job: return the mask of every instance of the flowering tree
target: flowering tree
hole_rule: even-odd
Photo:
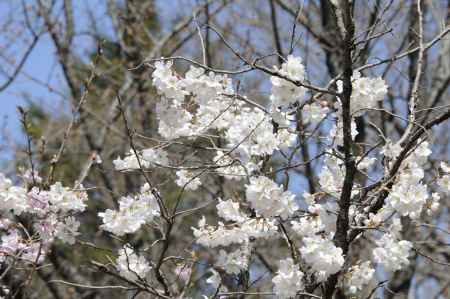
[[[289,51],[284,55],[276,33],[276,54],[250,57],[232,45],[224,35],[212,25],[197,26],[202,62],[185,56],[149,57],[130,71],[149,70],[156,100],[152,112],[156,115],[157,131],[148,136],[135,130],[135,121],[120,91],[114,98],[114,109],[123,126],[122,134],[128,149],[109,161],[94,151],[76,180],[67,184],[58,183],[57,173],[78,114],[82,112],[96,78],[101,76],[96,69],[102,58],[101,46],[93,61],[86,88],[79,98],[58,148],[48,165],[39,169],[29,133],[27,151],[29,170],[21,174],[19,181],[0,175],[1,244],[0,249],[2,296],[15,298],[27,286],[38,286],[33,277],[39,276],[53,298],[61,298],[60,286],[72,286],[79,298],[101,297],[103,291],[124,292],[135,298],[235,298],[273,296],[281,298],[370,298],[399,279],[410,284],[413,276],[398,276],[421,262],[446,267],[450,265],[433,249],[422,245],[426,233],[440,246],[445,245],[445,210],[440,205],[450,191],[450,165],[432,152],[439,147],[433,133],[450,118],[449,105],[436,105],[448,91],[449,70],[438,91],[429,93],[431,101],[426,98],[424,77],[427,55],[432,56],[433,45],[443,42],[449,30],[448,26],[429,39],[425,39],[423,2],[411,3],[411,10],[417,17],[416,46],[372,63],[361,57],[370,43],[391,31],[377,31],[378,18],[369,30],[357,27],[354,3],[344,0],[326,2],[335,26],[335,41],[340,48],[326,58],[342,68],[324,84],[315,83],[308,71],[306,59],[295,52],[296,22],[304,12],[298,10],[293,24]],[[99,208],[90,202],[102,201],[102,193],[84,182],[92,170],[112,162],[114,173],[133,181],[137,187],[115,196],[111,206]],[[393,104],[390,111],[384,104],[398,86],[387,75],[368,75],[368,71],[386,64],[390,66],[411,55],[411,81],[405,101]],[[213,67],[203,30],[217,37],[241,68],[231,70]],[[67,259],[72,265],[60,265],[51,253],[66,245],[89,247],[92,255],[81,263]],[[238,77],[252,73],[264,78],[270,93],[264,101],[242,88]],[[49,260],[53,267],[67,267],[62,277],[54,277],[46,271]],[[276,30],[275,2],[288,11],[285,1],[269,1]],[[27,111],[21,111],[24,128],[28,132]],[[381,20],[392,3],[374,15]],[[279,65],[270,68],[266,63],[275,57]],[[82,274],[86,267],[93,275],[89,281]],[[189,65],[188,71],[181,71],[183,65]]]

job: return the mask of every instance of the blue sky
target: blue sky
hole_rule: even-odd
[[[45,34],[41,38],[31,53],[23,67],[21,72],[7,89],[0,92],[0,126],[6,129],[8,137],[12,139],[7,141],[6,150],[0,151],[0,158],[7,158],[11,151],[10,146],[16,142],[21,142],[23,139],[17,109],[17,105],[26,105],[28,99],[42,106],[48,111],[56,113],[60,113],[67,110],[67,98],[63,95],[67,94],[67,87],[58,64],[56,60],[55,49],[49,35]],[[100,8],[93,11],[98,14],[99,19],[105,12],[105,8],[99,0],[94,1],[84,1],[74,2],[74,12],[77,26],[76,31],[79,32],[85,29],[89,23],[85,12],[88,5],[92,7],[95,5]],[[74,43],[77,47],[76,51],[82,54],[93,45],[86,36],[77,36]],[[14,4],[0,1],[0,18],[5,18]],[[14,46],[12,49],[17,62],[21,58],[26,48],[22,45]],[[7,67],[2,59],[1,63],[5,69],[12,73],[13,68]],[[0,75],[0,86],[7,78]],[[45,86],[48,85],[55,89],[55,93],[51,91]],[[5,140],[0,140],[3,145]],[[16,16],[20,16],[19,12]]]
[[[56,113],[63,113],[69,109],[67,105],[67,86],[56,59],[55,49],[49,35],[45,34],[41,38],[23,67],[22,71],[8,88],[0,93],[0,129],[6,128],[8,137],[12,139],[7,141],[6,149],[0,150],[0,160],[8,158],[11,151],[10,145],[24,140],[21,131],[17,110],[17,105],[26,105],[26,98],[38,103],[48,111]],[[87,9],[93,13],[100,30],[103,34],[111,34],[111,26],[109,17],[105,17],[106,11],[105,0],[80,0],[74,1],[75,31],[79,33],[91,29]],[[17,13],[13,18],[20,18],[22,14],[20,1],[0,1],[0,19],[5,20],[12,12]],[[77,35],[73,44],[77,48],[72,50],[76,51],[82,57],[95,47],[90,39],[85,35]],[[175,15],[167,3],[163,1],[157,3],[161,19],[166,25],[170,23]],[[12,52],[18,62],[27,48],[23,45],[13,45]],[[0,56],[0,66],[12,73],[13,68],[8,67],[4,60]],[[0,74],[0,85],[8,79]],[[51,85],[57,92],[51,92],[45,85]],[[6,43],[0,33],[0,46]],[[4,145],[6,140],[2,140],[4,136],[0,135],[0,144]],[[30,78],[39,79],[39,83]],[[54,10],[59,11],[58,7]]]

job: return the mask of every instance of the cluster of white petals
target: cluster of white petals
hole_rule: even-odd
[[[381,151],[381,155],[382,154],[386,157],[393,159],[397,158],[401,152],[402,150],[402,148],[400,144],[398,143],[394,143],[390,140],[388,139],[386,143],[383,147]]]
[[[172,139],[187,136],[193,136],[204,133],[207,129],[224,129],[228,127],[233,119],[236,108],[240,106],[239,103],[234,101],[227,95],[233,95],[233,90],[230,79],[225,76],[217,75],[213,73],[205,74],[203,69],[192,67],[186,74],[184,78],[176,74],[172,69],[172,61],[155,63],[155,70],[153,73],[153,83],[159,93],[162,97],[161,101],[157,104],[156,110],[159,121],[158,133],[166,139]]]
[[[285,259],[280,261],[279,268],[272,280],[274,287],[274,292],[278,298],[294,298],[298,292],[304,288],[303,280],[304,274],[299,270],[299,266],[290,258]]]
[[[3,174],[0,173],[0,234],[1,238],[0,247],[0,261],[4,262],[11,256],[20,260],[32,263],[39,263],[43,262],[50,247],[56,239],[69,244],[74,244],[79,233],[78,231],[80,224],[73,215],[84,211],[86,207],[87,195],[81,185],[73,189],[64,186],[58,182],[51,185],[47,190],[30,184],[34,183],[39,184],[43,180],[35,173],[30,176],[28,171],[24,178],[24,185],[17,186]],[[36,236],[31,237],[28,231],[23,230],[14,225],[14,216],[21,216],[26,217],[32,226]]]
[[[422,142],[406,160],[400,173],[398,179],[394,185],[386,201],[391,208],[395,210],[402,216],[408,216],[416,220],[420,215],[429,197],[428,188],[422,181],[424,177],[424,172],[423,167],[427,160],[427,158],[431,153],[428,142]]]
[[[65,217],[64,222],[58,222],[56,226],[55,236],[64,242],[70,244],[74,244],[75,242],[75,237],[79,235],[80,234],[78,230],[80,226],[80,222],[75,219],[74,217],[70,216],[66,218]]]
[[[149,148],[141,151],[137,156],[133,150],[130,150],[128,155],[127,155],[122,159],[119,157],[113,161],[116,170],[133,170],[141,168],[148,168],[155,165],[160,165],[165,166],[169,165],[169,160],[166,152],[159,148]]]
[[[141,189],[141,191],[138,195],[122,197],[119,201],[119,210],[114,210],[108,209],[104,212],[99,213],[99,217],[102,218],[103,223],[101,228],[114,234],[120,236],[130,233],[136,232],[143,225],[152,221],[154,217],[159,216],[160,212],[157,200],[149,188],[148,184],[145,184]]]
[[[355,71],[351,79],[352,81],[352,94],[350,100],[350,108],[352,116],[355,117],[363,115],[367,109],[376,108],[378,103],[384,99],[388,91],[388,87],[385,81],[381,77],[374,78],[362,77],[359,72]],[[338,88],[338,92],[342,92],[343,88],[343,84],[342,81],[338,81],[337,84]]]
[[[248,217],[240,211],[239,203],[238,202],[234,202],[230,199],[231,200],[222,201],[224,200],[219,199],[219,202],[216,207],[217,209],[218,216],[227,221],[234,221],[239,223],[243,223],[244,221],[248,220]]]
[[[335,227],[336,219],[335,212],[336,208],[330,204],[311,204],[308,208],[309,215],[302,217],[297,221],[291,221],[292,227],[296,234],[303,237],[308,236],[314,236],[320,232],[324,232],[333,235],[335,231]]]
[[[161,136],[167,139],[172,139],[182,137],[195,137],[206,133],[211,129],[219,130],[226,141],[228,147],[241,156],[245,165],[254,156],[269,155],[284,146],[292,140],[295,136],[289,136],[284,132],[279,137],[274,131],[271,116],[261,109],[246,107],[233,96],[234,92],[231,84],[231,80],[226,77],[210,73],[206,74],[203,69],[192,67],[183,77],[174,73],[171,62],[156,62],[153,77],[153,82],[158,92],[162,97],[156,108],[159,124],[158,130]],[[283,72],[290,76],[298,77],[295,71],[296,63],[292,62]]]
[[[248,218],[240,223],[235,223],[226,225],[220,221],[217,226],[211,226],[206,224],[206,219],[203,217],[198,224],[198,228],[192,227],[193,233],[197,243],[206,247],[210,247],[212,248],[222,246],[228,246],[234,244],[243,244],[248,242],[253,239],[266,239],[271,238],[277,235],[277,228],[275,220],[270,220],[263,218]]]
[[[333,144],[337,146],[342,146],[343,144],[343,123],[342,121],[339,117],[336,122],[331,129],[329,134],[329,138],[332,143]],[[358,134],[356,123],[354,119],[352,117],[351,124],[351,135],[353,141]]]
[[[295,195],[288,191],[284,191],[282,185],[280,186],[268,178],[263,176],[250,178],[250,184],[246,185],[246,200],[250,202],[251,206],[256,212],[259,215],[266,217],[270,217],[279,216],[284,219],[294,214],[299,208],[295,200]]]
[[[131,247],[126,245],[121,249],[119,251],[119,255],[116,261],[116,268],[121,276],[131,281],[134,281],[144,279],[151,269],[152,268],[147,260],[142,256],[135,253]]]
[[[319,183],[323,191],[328,193],[334,196],[338,196],[340,193],[344,179],[345,170],[343,165],[343,161],[337,157],[332,155],[327,155],[324,160],[324,165],[320,173],[319,178]]]
[[[408,241],[404,240],[398,241],[396,239],[392,234],[386,233],[380,239],[375,242],[379,246],[373,250],[373,257],[375,262],[384,266],[385,269],[389,271],[395,271],[400,270],[409,264],[408,256],[409,257],[412,247],[412,243]]]
[[[255,170],[258,169],[258,165],[257,165],[250,160],[246,159],[245,161],[240,160],[240,155],[237,153],[233,153],[233,158],[230,154],[226,154],[222,151],[217,151],[213,161],[217,166],[220,166],[217,171],[217,174],[222,176],[228,179],[238,180],[242,180],[246,177],[248,173],[250,173]]]
[[[273,131],[273,126],[270,117],[261,110],[254,108],[243,107],[235,116],[234,122],[228,129],[225,136],[232,148],[238,146],[237,150],[241,155],[250,157],[251,156],[271,155],[274,151],[278,149],[279,143],[277,136]]]
[[[250,253],[247,244],[245,244],[241,247],[231,252],[227,252],[224,250],[220,250],[215,265],[220,268],[224,269],[226,273],[231,274],[238,274],[242,271],[248,269],[249,259],[249,255]]]
[[[302,98],[306,94],[306,89],[293,83],[293,82],[286,80],[277,76],[271,76],[272,89],[270,99],[274,107],[287,107],[291,105]],[[278,73],[287,78],[291,80],[300,82],[304,81],[306,74],[301,58],[290,55],[287,59],[286,62],[281,65],[281,69],[278,70]]]
[[[375,270],[371,265],[370,261],[367,261],[353,266],[348,270],[348,273],[346,275],[346,284],[348,288],[350,293],[355,293],[362,290],[363,286],[369,283],[373,277]]]
[[[187,170],[182,169],[176,172],[177,178],[176,183],[179,187],[183,187],[188,190],[197,190],[200,185],[201,185],[201,181],[197,174],[194,172]]]
[[[344,263],[343,250],[335,245],[332,240],[317,235],[303,238],[304,245],[300,249],[301,254],[306,263],[310,265],[316,276],[319,281],[324,281],[331,275],[340,271]]]
[[[304,123],[307,123],[316,124],[323,120],[327,115],[328,111],[329,113],[329,108],[325,106],[323,106],[315,102],[312,102],[314,103],[304,105],[302,111],[302,119]]]

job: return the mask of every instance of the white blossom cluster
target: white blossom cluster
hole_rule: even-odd
[[[354,71],[352,78],[351,76],[352,84],[352,94],[350,100],[350,107],[351,115],[355,117],[363,115],[367,110],[372,108],[376,108],[378,102],[383,101],[388,91],[388,87],[384,80],[380,77],[374,78],[362,77],[358,71]],[[338,93],[343,91],[343,81],[337,81]]]
[[[99,213],[99,217],[102,218],[103,223],[100,227],[104,230],[108,231],[118,236],[122,236],[126,234],[133,233],[140,229],[142,225],[151,222],[153,218],[159,216],[160,212],[157,200],[152,193],[148,184],[146,183],[141,189],[139,195],[122,197],[119,201],[119,210],[114,210],[108,209],[104,212]]]
[[[198,244],[211,248],[228,246],[234,244],[241,245],[246,243],[253,239],[266,239],[271,238],[277,235],[277,227],[274,220],[261,218],[249,218],[245,216],[242,220],[243,221],[230,224],[224,224],[223,222],[219,222],[216,226],[210,226],[206,224],[206,219],[202,218],[198,224],[198,228],[193,227],[192,230]]]
[[[396,211],[402,216],[408,216],[414,219],[419,218],[423,208],[426,204],[429,197],[429,193],[426,185],[422,181],[424,177],[424,172],[423,167],[426,163],[428,157],[431,153],[428,142],[424,141],[415,149],[411,156],[407,158],[403,165],[403,168],[387,199],[386,200],[389,206]]]
[[[303,280],[304,274],[299,269],[299,265],[295,264],[291,258],[289,258],[280,261],[279,269],[276,274],[273,278],[272,281],[274,285],[274,291],[279,298],[292,298],[296,296],[297,292],[301,291],[304,287]]]
[[[294,103],[299,100],[305,95],[306,91],[304,87],[299,86],[292,82],[284,79],[277,76],[271,76],[272,89],[272,93],[270,97],[272,104],[275,108],[282,107],[288,107]],[[287,58],[286,62],[281,65],[281,69],[277,71],[282,75],[286,77],[291,80],[300,82],[304,81],[306,74],[301,58],[291,55]]]
[[[201,185],[201,181],[199,177],[193,172],[188,170],[180,170],[176,172],[177,177],[176,184],[181,187],[184,187],[189,190],[197,190],[200,185]]]
[[[309,214],[300,218],[299,220],[295,220],[291,221],[292,228],[299,236],[304,237],[308,236],[313,237],[317,235],[322,232],[327,232],[331,238],[333,236],[336,229],[336,217],[335,215],[336,211],[336,207],[331,204],[321,204],[313,203],[308,206],[308,210]]]
[[[284,219],[289,217],[299,209],[295,201],[295,195],[288,191],[283,191],[283,186],[279,186],[274,182],[268,178],[263,176],[253,177],[250,180],[250,184],[246,185],[246,199],[251,205],[258,215],[265,217],[270,217],[279,216]]]
[[[136,155],[134,151],[130,150],[129,154],[122,159],[119,157],[115,160],[113,162],[115,169],[119,171],[124,170],[133,170],[141,168],[148,168],[155,165],[160,165],[165,166],[169,165],[169,160],[166,152],[159,148],[149,148],[144,150]]]
[[[350,113],[352,118],[351,125],[351,135],[353,140],[358,133],[354,118],[363,115],[368,110],[377,107],[378,102],[383,101],[388,91],[387,83],[381,78],[372,78],[362,77],[359,72],[355,71],[351,79],[352,81],[352,93],[350,99]],[[335,106],[337,110],[337,118],[336,123],[330,132],[330,138],[333,144],[343,146],[343,131],[342,110],[342,106],[339,97]],[[338,92],[343,92],[343,81],[337,81]]]
[[[238,274],[242,271],[248,269],[250,251],[249,253],[249,247],[246,243],[242,247],[230,252],[226,252],[225,250],[220,250],[215,265],[220,268],[224,269],[226,273],[231,274]]]
[[[314,103],[304,105],[302,111],[302,119],[304,123],[318,124],[321,121],[326,117],[328,112],[329,112],[329,108],[320,104],[313,102]]]
[[[405,240],[397,241],[395,237],[391,234],[386,233],[375,243],[379,246],[373,250],[374,262],[381,264],[388,270],[391,271],[396,271],[401,269],[409,264],[408,258],[410,254],[412,247],[412,243]]]
[[[198,244],[211,248],[235,245],[239,246],[236,250],[229,252],[221,249],[217,259],[216,266],[223,269],[230,274],[237,274],[248,268],[249,257],[251,250],[250,241],[258,239],[267,239],[276,236],[277,232],[277,227],[274,219],[264,218],[252,218],[241,210],[238,202],[235,202],[230,199],[225,201],[220,199],[217,208],[217,212],[218,216],[230,224],[226,224],[219,222],[217,226],[208,226],[204,217],[199,221],[198,228],[192,228],[193,232]]]
[[[48,190],[41,189],[35,185],[28,192],[30,180],[24,175],[24,185],[14,185],[12,181],[0,173],[0,234],[1,238],[0,249],[0,262],[8,261],[8,257],[16,257],[23,261],[34,263],[42,263],[51,244],[57,239],[69,244],[74,244],[79,233],[78,229],[80,224],[73,215],[84,211],[86,207],[87,195],[80,185],[75,189],[64,187],[58,182],[50,186]],[[14,225],[14,216],[23,216],[30,220],[33,231],[25,231],[19,226]],[[33,180],[41,183],[41,178],[35,172]]]
[[[304,246],[300,248],[300,253],[305,260],[311,267],[317,277],[318,281],[325,281],[329,276],[338,272],[344,264],[343,252],[341,248],[335,246],[332,240],[328,238],[323,238],[320,236],[312,236],[303,238]]]
[[[339,196],[344,180],[345,169],[344,168],[343,161],[335,156],[331,155],[327,155],[324,160],[324,164],[319,177],[319,183],[323,191],[331,195],[335,196]]]
[[[256,107],[249,107],[235,97],[231,81],[227,76],[216,75],[211,72],[207,74],[203,69],[192,67],[183,77],[174,72],[172,61],[155,63],[155,70],[153,74],[153,83],[162,99],[157,105],[156,112],[159,122],[158,130],[160,135],[168,140],[184,137],[193,138],[207,134],[209,130],[215,130],[225,142],[225,147],[233,152],[226,155],[220,155],[224,152],[219,149],[213,162],[224,167],[216,172],[228,177],[234,176],[238,179],[256,169],[258,165],[254,163],[255,157],[270,155],[275,151],[285,149],[292,145],[296,140],[296,135],[281,127],[276,133],[272,121],[272,115]],[[284,66],[280,72],[296,80],[302,79],[301,72],[297,67],[303,67],[296,58],[289,58],[289,66]],[[119,158],[115,161],[116,169],[136,168],[136,156],[131,154],[123,160]],[[167,162],[167,157],[162,152],[148,159],[142,159],[148,161],[145,167],[152,163],[165,164],[159,161]],[[179,171],[177,184],[184,187],[187,178],[191,176],[190,172]],[[185,187],[194,191],[199,184],[199,180],[195,179]],[[234,163],[230,156],[239,157],[239,164]]]
[[[367,261],[360,264],[356,264],[349,269],[346,278],[346,284],[350,293],[356,293],[362,289],[364,285],[366,285],[370,282],[373,277],[375,270],[371,265],[370,261]]]
[[[133,281],[144,279],[151,269],[152,268],[147,260],[142,255],[138,255],[129,245],[125,245],[122,249],[119,250],[119,255],[116,261],[116,267],[120,275],[128,280]]]

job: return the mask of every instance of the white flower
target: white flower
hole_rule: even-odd
[[[160,213],[156,198],[151,193],[147,186],[144,185],[139,195],[134,197],[131,196],[123,197],[119,200],[119,211],[109,209],[104,212],[98,214],[102,219],[104,224],[99,227],[110,232],[116,235],[121,236],[128,233],[132,233],[136,231],[144,224],[152,221],[155,216],[159,216]]]
[[[248,219],[240,210],[239,207],[239,203],[235,202],[234,203],[231,199],[223,202],[220,198],[219,202],[216,207],[217,209],[218,216],[224,219],[224,220],[229,221],[242,222]]]
[[[415,220],[419,217],[424,205],[425,205],[429,196],[426,185],[422,184],[420,180],[423,178],[423,170],[419,168],[414,168],[412,169],[404,170],[400,175],[398,181],[394,185],[386,200],[387,204],[398,212],[401,216],[409,216]]]
[[[316,124],[326,117],[329,110],[327,107],[323,107],[319,104],[315,102],[312,102],[314,103],[304,105],[302,112],[303,121],[306,123]]]
[[[292,221],[291,224],[293,229],[298,235],[303,236],[313,236],[318,233],[323,231],[327,233],[334,233],[335,231],[336,215],[326,210],[334,211],[336,209],[330,205],[312,204],[314,205],[309,206],[308,210],[311,214],[311,216],[302,217],[297,221]]]
[[[233,121],[230,125],[226,133],[226,138],[229,143],[229,147],[233,148],[237,146],[237,151],[244,156],[250,156],[271,155],[274,150],[278,149],[279,141],[273,131],[273,126],[270,118],[262,111],[256,108],[252,109],[243,107],[235,116]]]
[[[391,207],[387,206],[386,206],[382,208],[375,214],[371,213],[369,214],[369,218],[364,221],[364,222],[366,226],[374,228],[379,226],[389,218],[394,212]]]
[[[151,267],[147,260],[144,257],[137,254],[127,244],[123,249],[119,250],[119,255],[116,261],[116,267],[120,275],[125,278],[129,280],[134,281],[145,277],[151,269]]]
[[[377,159],[376,157],[365,157],[358,163],[357,168],[358,166],[358,170],[366,170],[368,169],[374,164]]]
[[[147,162],[152,163],[154,163],[165,166],[169,165],[169,160],[167,154],[163,149],[157,148],[149,148],[142,150],[142,159]]]
[[[329,140],[333,142],[335,145],[342,146],[343,144],[343,123],[342,121],[339,117],[336,123],[332,128],[330,131],[329,136]],[[354,119],[352,117],[351,124],[351,135],[353,141],[358,134],[356,123]]]
[[[15,215],[19,215],[28,209],[27,191],[24,187],[13,186],[11,180],[7,178],[0,172],[0,211],[10,211],[12,210]]]
[[[197,190],[200,185],[201,185],[201,181],[199,177],[193,172],[186,170],[180,170],[176,172],[177,177],[176,184],[181,187],[185,187],[185,189],[190,190]]]
[[[137,156],[132,148],[123,160],[119,157],[113,161],[116,170],[120,171],[123,170],[133,170],[141,168],[139,167],[145,168],[149,168],[154,163],[165,166],[170,164],[167,155],[167,154],[164,150],[157,148],[150,148],[142,150]]]
[[[343,167],[342,169],[343,164],[342,160],[341,160],[336,157],[328,154],[324,160],[324,165],[320,173],[319,178],[319,183],[323,191],[335,196],[339,194],[343,184],[345,173]]]
[[[446,162],[442,161],[441,160],[440,167],[444,173],[450,173],[450,167]]]
[[[219,255],[215,264],[216,266],[225,270],[229,274],[238,274],[243,270],[247,269],[248,265],[249,252],[247,247],[245,244],[243,248],[239,248],[232,252],[228,253],[224,250],[219,250]]]
[[[155,70],[153,74],[153,83],[161,97],[161,101],[157,105],[155,110],[159,121],[158,133],[166,139],[172,139],[185,136],[192,137],[204,133],[209,129],[226,129],[230,127],[232,122],[235,122],[234,114],[243,103],[225,95],[234,95],[234,93],[231,80],[225,75],[218,75],[211,72],[206,75],[203,69],[191,66],[190,70],[186,73],[184,77],[177,75],[172,71],[172,61],[165,63],[159,62],[155,64]]]
[[[310,192],[304,192],[302,195],[307,205],[311,205],[315,203],[315,195],[313,194],[308,193]]]
[[[167,99],[163,98],[158,102],[155,109],[159,122],[158,133],[163,137],[169,140],[177,138],[184,136],[189,136],[193,134],[191,121],[193,117],[193,115],[182,107],[171,104]]]
[[[404,240],[399,241],[395,240],[394,236],[390,234],[384,234],[380,239],[375,242],[379,246],[373,250],[373,257],[375,262],[381,264],[389,271],[393,272],[401,269],[409,264],[408,258],[411,250],[413,246],[411,242]]]
[[[439,200],[440,202],[440,196],[439,194],[435,192],[436,193],[432,193],[432,198],[430,203],[428,203],[427,208],[427,213],[428,215],[432,215],[434,213],[439,209],[440,205]]]
[[[115,169],[119,171],[124,170],[128,170],[139,169],[140,167],[139,163],[140,161],[142,167],[146,169],[149,165],[150,164],[148,162],[143,160],[141,156],[139,158],[139,162],[133,150],[130,150],[128,155],[122,159],[118,156],[117,159],[113,160],[113,162]]]
[[[285,150],[290,149],[288,148],[292,146],[296,143],[297,137],[297,135],[290,132],[286,129],[279,129],[277,133],[277,137],[280,149]]]
[[[282,106],[286,107],[292,104],[297,101],[305,95],[306,89],[302,87],[298,86],[291,82],[273,75],[271,78],[272,88],[272,93],[270,98],[274,107],[278,107]],[[283,63],[279,72],[281,75],[285,76],[290,79],[296,81],[304,81],[305,77],[305,69],[302,63],[301,58],[290,55],[285,63]]]
[[[50,186],[49,190],[41,190],[35,186],[29,191],[25,187],[13,186],[11,180],[7,179],[4,175],[0,173],[0,211],[4,217],[11,213],[18,216],[23,213],[27,213],[26,217],[36,234],[35,238],[29,238],[23,241],[18,231],[10,230],[13,226],[13,222],[6,218],[0,219],[0,229],[6,231],[6,234],[2,234],[0,246],[0,262],[4,261],[6,255],[14,255],[19,259],[26,262],[35,263],[40,263],[44,261],[46,254],[50,249],[50,246],[56,237],[67,243],[72,244],[75,242],[75,237],[80,234],[77,231],[80,224],[73,216],[76,212],[81,212],[86,209],[87,193],[83,190],[83,186],[79,185],[78,189],[71,189],[63,186],[58,182]],[[31,177],[25,178],[25,184],[32,178]]]
[[[388,91],[387,86],[385,82],[382,78],[373,78],[361,77],[361,74],[358,72],[354,72],[352,78],[352,93],[351,97],[350,102],[351,113],[354,117],[363,115],[367,109],[375,108],[378,102],[383,101]],[[343,88],[343,84],[342,81],[338,81],[337,84],[338,88],[338,92],[342,92]]]
[[[393,159],[397,158],[400,153],[401,153],[402,149],[402,148],[399,143],[394,143],[390,140],[388,139],[386,143],[382,149],[381,154],[382,154],[386,157]]]
[[[57,182],[50,187],[50,191],[48,193],[49,201],[52,205],[52,209],[62,211],[62,212],[75,211],[81,212],[85,210],[86,206],[87,197],[87,193],[83,190],[83,186],[77,187],[81,190],[72,190],[66,187],[63,187],[60,182]]]
[[[79,235],[78,229],[80,225],[80,221],[79,223],[74,217],[70,216],[63,221],[65,222],[60,222],[56,225],[56,229],[55,236],[64,242],[71,245],[75,243],[75,237]]]
[[[280,298],[291,298],[295,297],[297,293],[304,288],[303,279],[304,274],[299,270],[299,266],[295,264],[291,258],[289,258],[280,261],[280,266],[278,270],[276,275],[273,277],[272,281],[274,285],[274,293]]]
[[[206,247],[228,246],[232,244],[241,244],[248,243],[252,239],[265,239],[273,237],[277,231],[277,227],[274,220],[271,221],[266,219],[249,219],[242,223],[226,226],[223,223],[219,222],[217,227],[206,225],[206,221],[204,217],[202,217],[198,224],[198,228],[192,227],[194,236],[197,240],[197,243]]]
[[[218,170],[217,169],[219,175],[226,177],[228,179],[240,180],[244,178],[246,174],[246,171],[244,166],[240,163],[236,161],[236,163],[229,155],[225,155],[222,151],[217,151],[216,155],[213,160],[216,165],[221,166]]]
[[[4,256],[8,256],[9,255],[14,256],[17,252],[22,250],[26,248],[27,246],[22,240],[22,239],[18,230],[14,229],[8,232],[8,233],[1,236],[0,251],[0,261],[1,263],[4,258]]]
[[[174,99],[179,102],[183,101],[184,97],[186,93],[182,88],[182,83],[173,72],[171,68],[173,64],[172,61],[164,62],[159,61],[155,63],[155,69],[152,75],[153,79],[153,84],[157,89],[158,93],[170,99]]]
[[[304,246],[300,248],[300,252],[306,263],[310,265],[312,269],[315,273],[319,281],[325,281],[329,276],[338,272],[344,264],[343,252],[341,248],[335,246],[331,239],[325,239],[320,236],[312,236],[303,238]]]
[[[358,291],[362,290],[362,287],[370,282],[375,272],[375,270],[371,266],[370,260],[366,262],[352,266],[349,270],[346,276],[346,283],[349,289],[350,293],[355,293]]]
[[[295,195],[288,191],[283,191],[283,187],[278,185],[267,177],[260,176],[258,177],[251,177],[249,185],[246,185],[246,198],[250,203],[252,208],[260,215],[266,217],[270,217],[279,216],[283,218],[287,218],[293,215],[293,213],[299,209],[295,201]]]

